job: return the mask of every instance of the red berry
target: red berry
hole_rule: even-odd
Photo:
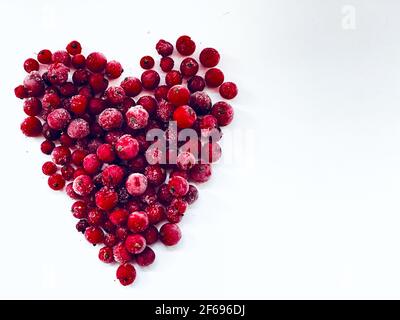
[[[145,56],[141,58],[140,62],[140,66],[144,69],[151,69],[153,68],[155,63],[153,58],[150,56]]]
[[[203,66],[209,68],[215,67],[219,62],[220,58],[220,56],[217,50],[213,48],[206,48],[201,51],[199,58],[200,61]]]
[[[141,129],[147,126],[148,121],[149,117],[149,114],[146,109],[144,109],[141,105],[137,105],[137,106],[130,107],[126,114],[127,125],[133,129]]]
[[[23,93],[21,87],[16,87],[15,92],[16,96],[20,98],[23,98],[27,96],[32,97],[37,97],[41,96],[44,92],[45,86],[44,87],[44,82],[40,74],[36,71],[32,71],[32,72],[28,74],[25,78],[23,82],[23,87],[24,91]]]
[[[107,62],[107,60],[105,56],[101,53],[97,52],[92,52],[94,53],[89,54],[86,59],[86,67],[91,71],[95,73],[101,72],[105,69]]]
[[[158,165],[150,165],[145,168],[145,175],[147,179],[148,183],[154,186],[158,186],[162,184],[165,180],[166,178],[166,174],[165,169]]]
[[[205,74],[205,81],[207,85],[208,86],[212,88],[218,87],[223,83],[224,79],[224,75],[222,71],[220,69],[216,68],[210,68]]]
[[[133,283],[136,277],[136,271],[134,267],[130,264],[126,263],[127,264],[120,265],[117,270],[116,275],[117,278],[124,287]]]
[[[72,163],[77,166],[81,166],[83,162],[84,157],[88,154],[87,153],[85,150],[77,149],[72,153],[71,158]]]
[[[64,64],[59,62],[54,62],[56,63],[51,64],[48,70],[47,76],[50,82],[51,83],[55,85],[60,85],[66,82],[67,82],[70,69],[65,65]]]
[[[31,116],[24,119],[25,120],[21,123],[20,128],[23,134],[29,137],[33,137],[38,136],[41,134],[42,130],[42,125],[39,119],[35,117]]]
[[[105,235],[103,243],[105,243],[103,244],[109,247],[112,247],[117,244],[118,239],[117,238],[115,234],[113,234],[109,233]]]
[[[24,100],[23,107],[25,113],[29,116],[36,116],[40,113],[42,109],[42,105],[40,100],[39,99],[35,97],[31,97]]]
[[[143,194],[146,190],[148,184],[146,176],[140,173],[133,173],[127,178],[125,186],[129,194],[136,196]]]
[[[158,73],[156,71],[152,70],[147,70],[143,72],[141,76],[141,80],[143,88],[147,90],[153,90],[159,85],[160,81],[160,77]]]
[[[176,48],[177,50],[181,55],[188,56],[194,53],[194,52],[196,48],[195,42],[188,36],[184,35],[184,36],[179,37],[176,42]]]
[[[180,229],[177,224],[170,223],[166,223],[160,228],[160,232],[159,233],[161,242],[167,246],[171,246],[175,245],[180,241],[181,237],[181,233]]]
[[[149,225],[149,227],[141,234],[145,237],[147,245],[149,245],[153,244],[157,242],[159,237],[158,230],[154,225]]]
[[[87,175],[82,174],[76,177],[73,182],[73,189],[75,193],[82,196],[86,196],[90,194],[94,187],[92,179]]]
[[[42,64],[50,64],[52,61],[52,54],[50,50],[44,49],[40,51],[39,52],[37,56],[37,60]]]
[[[101,169],[102,163],[97,157],[96,154],[88,154],[83,160],[83,167],[86,172],[90,175],[92,175],[96,173]]]
[[[101,261],[107,263],[112,263],[114,260],[113,256],[113,252],[112,248],[108,247],[103,247],[99,250],[99,254],[98,256]]]
[[[73,56],[71,60],[71,63],[74,68],[79,69],[84,68],[86,65],[86,59],[84,55],[80,54],[77,54]]]
[[[91,208],[93,209],[89,210],[87,219],[88,223],[92,226],[100,226],[103,222],[105,218],[104,213],[104,211],[100,210],[97,208]]]
[[[189,101],[190,96],[190,92],[185,86],[179,85],[175,85],[168,90],[167,97],[168,101],[175,105],[175,106],[179,106],[186,105]]]
[[[73,177],[75,171],[74,167],[68,164],[65,164],[61,169],[61,173],[63,177],[66,181],[70,181]]]
[[[167,98],[167,94],[169,90],[169,87],[166,85],[162,85],[158,87],[154,90],[154,96],[158,102],[159,101],[166,100]]]
[[[197,73],[199,69],[199,65],[197,61],[194,59],[189,57],[182,60],[180,67],[181,74],[185,77],[191,77],[197,74]]]
[[[72,206],[71,207],[71,211],[74,217],[78,219],[82,219],[87,217],[87,211],[88,207],[86,203],[86,202],[79,200],[75,202],[74,202]]]
[[[115,87],[109,87],[105,92],[105,96],[108,103],[114,106],[121,105],[123,102],[126,96],[125,92],[123,88],[118,86],[113,86]]]
[[[172,86],[182,84],[182,76],[180,72],[176,70],[172,70],[168,72],[165,77],[165,81],[167,86],[172,87]]]
[[[207,93],[203,92],[195,92],[190,96],[189,105],[197,112],[195,113],[203,114],[207,114],[211,110],[212,104],[211,98],[209,97]]]
[[[89,243],[95,245],[103,242],[104,236],[104,234],[101,228],[93,226],[89,227],[85,230],[85,237]]]
[[[128,218],[127,225],[129,230],[134,233],[141,232],[145,230],[147,228],[149,224],[149,220],[146,213],[143,211],[137,211],[132,213],[128,216]]]
[[[117,209],[110,213],[109,218],[112,223],[117,226],[119,226],[125,224],[127,221],[129,213],[127,210],[123,209]]]
[[[61,130],[67,127],[71,120],[71,116],[69,112],[63,108],[59,108],[54,110],[48,114],[47,118],[47,122],[50,127],[51,128],[55,130]]]
[[[138,234],[132,234],[127,237],[125,241],[125,246],[128,251],[129,252],[133,254],[138,254],[142,252],[143,252],[146,247],[146,241],[144,237],[142,235]]]
[[[139,145],[136,139],[131,136],[131,135],[127,134],[120,137],[115,144],[115,148],[116,152],[117,155],[120,159],[125,160],[133,159],[139,152]]]
[[[160,67],[162,71],[167,72],[171,71],[173,69],[174,65],[174,60],[170,57],[162,57],[160,61]]]
[[[101,173],[101,175],[102,181],[105,186],[111,187],[115,187],[122,183],[125,173],[124,169],[120,166],[112,164],[112,165],[107,166]]]
[[[56,173],[57,171],[57,167],[53,162],[49,161],[46,161],[42,166],[42,170],[43,174],[50,176]]]
[[[52,58],[53,63],[59,63],[69,67],[71,63],[71,58],[68,52],[64,50],[60,50],[53,53]]]
[[[132,260],[132,256],[127,250],[123,242],[122,242],[113,247],[113,252],[114,260],[119,263],[126,263]]]
[[[162,39],[157,42],[156,47],[157,52],[163,57],[165,57],[171,55],[173,52],[173,45],[169,42]]]
[[[139,94],[142,90],[142,85],[139,79],[134,77],[127,77],[121,82],[120,86],[124,89],[125,93],[128,97],[134,97]]]
[[[48,184],[52,190],[62,190],[65,185],[65,181],[61,174],[59,174],[55,173],[48,178]]]
[[[64,97],[70,97],[77,94],[78,91],[76,86],[71,82],[67,82],[63,84],[59,87],[59,90],[60,94]]]
[[[53,150],[55,146],[55,145],[52,141],[46,140],[44,140],[41,144],[40,148],[41,148],[42,153],[49,155]]]
[[[151,96],[142,96],[137,102],[137,104],[143,106],[149,114],[149,115],[153,115],[157,108],[157,101]]]
[[[29,59],[25,60],[24,65],[23,64],[24,70],[28,73],[29,73],[33,71],[38,71],[39,69],[39,62],[32,58],[27,58]]]
[[[104,110],[103,110],[99,116],[98,118],[98,122],[101,127],[105,130],[110,130],[120,128],[123,122],[123,117],[121,113],[121,112],[114,108],[108,108]]]
[[[154,204],[150,204],[145,210],[146,213],[148,217],[150,225],[151,224],[156,224],[161,221],[165,218],[165,210],[164,206],[158,203],[152,203]]]
[[[154,262],[155,258],[155,254],[153,250],[149,247],[146,247],[143,252],[142,252],[136,256],[136,261],[139,266],[144,267],[151,265]]]
[[[61,102],[61,100],[57,93],[51,92],[50,93],[46,93],[43,97],[42,102],[42,108],[49,112],[60,106]]]
[[[167,184],[164,184],[160,186],[160,187],[157,194],[158,195],[158,199],[161,203],[165,205],[169,205],[173,199],[173,195],[170,193],[169,188]]]
[[[119,77],[123,73],[123,69],[121,64],[117,61],[113,60],[108,62],[105,69],[105,72],[106,76],[110,79],[115,79]]]
[[[77,86],[81,86],[85,85],[89,83],[90,75],[91,75],[89,71],[86,69],[78,69],[73,73],[72,78],[73,83]]]
[[[192,127],[197,117],[195,111],[190,107],[186,105],[179,106],[181,107],[176,108],[173,114],[173,118],[177,123],[178,128],[185,129],[183,128],[188,128]]]
[[[192,168],[196,162],[196,159],[194,155],[190,152],[180,152],[177,157],[177,165],[179,169],[184,170],[188,170]]]
[[[106,143],[101,145],[97,148],[97,149],[96,153],[98,158],[102,161],[106,163],[111,163],[115,160],[115,156],[114,147],[111,145]]]
[[[79,118],[72,120],[69,125],[67,131],[68,136],[73,139],[81,139],[89,135],[90,134],[90,130],[88,122],[80,118]]]
[[[89,79],[89,83],[90,87],[93,91],[95,94],[104,92],[107,88],[109,83],[107,79],[100,73],[94,73],[90,75]]]
[[[107,187],[103,187],[95,194],[95,198],[96,206],[101,209],[107,211],[112,209],[117,205],[118,201],[118,194],[113,190]]]
[[[21,85],[17,86],[14,90],[15,96],[20,99],[22,99],[28,97],[28,93],[24,86],[25,85]]]
[[[74,55],[80,54],[82,50],[81,44],[78,41],[74,40],[67,45],[66,49],[69,54]]]
[[[210,164],[196,164],[189,172],[189,176],[191,180],[198,183],[202,183],[208,181],[211,176],[211,168]]]
[[[237,96],[238,90],[236,84],[232,82],[224,82],[219,88],[219,92],[222,97],[226,99],[232,99]]]
[[[228,125],[232,122],[234,114],[233,108],[227,103],[222,101],[214,104],[211,110],[211,114],[217,119],[219,127],[220,126],[224,126]]]
[[[189,185],[186,179],[183,178],[179,176],[175,176],[171,178],[170,179],[168,183],[168,187],[171,194],[175,197],[180,197],[185,196],[189,189]]]
[[[193,185],[189,185],[189,189],[187,193],[184,197],[183,199],[190,205],[194,203],[198,198],[198,189]]]

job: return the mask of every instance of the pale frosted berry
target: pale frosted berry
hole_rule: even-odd
[[[32,71],[32,72],[28,74],[25,78],[23,82],[23,89],[27,96],[32,97],[37,97],[41,96],[44,92],[45,87],[41,75],[36,71]],[[20,95],[17,97],[21,97],[22,96]],[[22,97],[23,99],[25,96]]]
[[[123,117],[122,113],[118,110],[114,108],[108,108],[101,112],[99,116],[98,121],[99,124],[103,129],[109,131],[107,130],[117,129],[121,127],[123,122]]]
[[[139,152],[139,145],[136,139],[131,136],[131,135],[127,134],[120,137],[115,144],[115,150],[117,155],[120,159],[125,160],[133,159]]]
[[[62,63],[58,62],[51,64],[48,70],[48,74],[47,75],[50,82],[55,85],[60,85],[64,83],[68,80],[68,74],[70,70],[67,66]]]
[[[71,62],[71,58],[68,52],[64,50],[57,50],[59,51],[55,51],[52,55],[52,61],[55,63],[60,63],[68,67],[70,66]]]
[[[94,187],[93,181],[92,180],[90,176],[86,175],[79,175],[74,179],[73,184],[73,189],[75,193],[82,196],[86,196],[90,194]]]
[[[148,184],[146,176],[140,173],[132,173],[128,178],[126,181],[126,188],[129,194],[136,196],[143,194],[146,190]]]
[[[83,119],[80,118],[72,120],[68,127],[67,132],[68,136],[72,138],[73,139],[81,139],[89,135],[90,134],[90,130],[88,122]]]
[[[58,108],[60,109],[56,109],[49,113],[47,117],[47,122],[49,126],[53,129],[57,130],[61,130],[67,127],[70,121],[71,121],[71,117],[70,113],[66,110],[62,108]]]
[[[114,87],[110,87],[105,91],[105,95],[107,102],[114,106],[117,106],[122,104],[126,96],[125,92],[123,88],[118,86],[112,86]]]
[[[149,114],[146,109],[144,109],[141,105],[137,105],[137,106],[130,107],[126,113],[126,118],[128,126],[132,128],[133,129],[141,129],[145,127],[146,127],[149,118]]]

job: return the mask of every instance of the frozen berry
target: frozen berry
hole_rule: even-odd
[[[90,130],[88,122],[83,119],[80,118],[72,120],[68,127],[67,132],[68,136],[72,138],[73,139],[81,139],[89,135],[90,134]]]
[[[80,69],[85,67],[86,65],[86,59],[84,55],[80,54],[77,54],[73,56],[71,60],[71,63],[74,68]]]
[[[228,125],[232,122],[234,114],[233,108],[227,103],[223,101],[214,104],[211,110],[211,114],[217,119],[219,127],[220,126],[224,126]]]
[[[102,247],[99,251],[99,252],[98,256],[101,261],[107,263],[112,263],[114,260],[113,256],[113,252],[112,248],[108,247]]]
[[[50,127],[55,130],[61,130],[67,127],[67,126],[71,120],[71,116],[69,112],[63,108],[59,108],[54,110],[48,114],[47,118],[47,122]]]
[[[42,169],[43,174],[48,175],[48,176],[52,175],[57,172],[57,167],[53,162],[49,161],[48,161],[43,164]]]
[[[189,176],[191,180],[198,183],[202,183],[208,181],[211,175],[211,168],[210,164],[196,164],[189,172]]]
[[[224,75],[222,71],[220,69],[216,68],[210,68],[205,74],[205,81],[207,85],[208,86],[212,88],[218,87],[223,83],[224,79]]]
[[[106,163],[112,163],[115,159],[115,155],[114,148],[112,145],[105,143],[106,144],[101,144],[97,149],[96,153],[98,158],[102,161]]]
[[[176,48],[177,50],[181,55],[188,56],[194,53],[194,52],[196,48],[195,42],[188,36],[186,35],[179,37],[176,42]]]
[[[70,42],[66,47],[67,52],[72,55],[80,54],[82,50],[81,44],[78,41],[74,40]]]
[[[28,97],[36,97],[41,96],[44,92],[45,87],[44,86],[44,81],[43,81],[41,76],[40,76],[39,72],[35,71],[30,72],[25,78],[23,82],[25,91]]]
[[[50,65],[50,66],[48,70],[48,78],[51,83],[55,85],[60,85],[64,83],[68,80],[68,74],[70,70],[69,68],[62,63],[57,62]]]
[[[33,71],[38,71],[39,69],[39,62],[32,58],[27,58],[29,59],[25,60],[23,67],[24,67],[25,71],[29,73]]]
[[[58,50],[52,54],[52,61],[55,63],[60,63],[68,67],[70,66],[71,62],[71,58],[68,52],[64,50]]]
[[[205,67],[210,68],[214,67],[219,63],[220,57],[220,56],[217,50],[213,48],[206,48],[202,50],[199,57],[201,64]]]
[[[136,271],[133,265],[127,263],[119,266],[117,270],[116,275],[117,278],[124,287],[133,283],[136,277]]]
[[[92,52],[94,53],[89,54],[86,59],[86,67],[91,71],[95,73],[100,72],[101,72],[105,69],[107,62],[107,60],[105,56],[101,53],[97,52]]]
[[[160,61],[160,67],[162,71],[167,72],[171,71],[173,69],[174,65],[174,60],[170,57],[162,57]]]
[[[38,98],[32,97],[24,100],[23,107],[25,113],[29,116],[36,116],[40,113],[42,109],[42,105],[40,100]]]
[[[133,159],[139,152],[139,145],[136,139],[131,136],[131,135],[127,134],[120,137],[115,144],[115,150],[117,155],[120,159],[125,160]]]
[[[95,94],[104,92],[107,89],[109,82],[101,73],[93,73],[95,74],[91,74],[89,78],[89,85]]]
[[[117,209],[113,211],[112,211],[109,216],[110,221],[115,225],[118,226],[125,224],[128,218],[129,213],[127,210],[123,209]]]
[[[148,184],[146,176],[140,173],[132,173],[128,178],[126,181],[126,188],[129,194],[136,196],[143,194],[146,190]]]
[[[143,252],[142,252],[136,256],[136,261],[139,266],[144,267],[151,265],[155,260],[155,254],[153,250],[149,247],[146,247]]]
[[[193,185],[189,185],[189,189],[187,193],[184,197],[183,199],[190,205],[194,203],[198,198],[198,189]]]
[[[117,61],[113,60],[108,62],[105,69],[105,72],[106,76],[110,79],[114,79],[119,78],[123,71],[122,65]]]
[[[156,45],[156,49],[159,55],[160,55],[163,57],[165,57],[171,55],[173,52],[173,45],[169,42],[162,39],[158,41]]]
[[[146,241],[144,237],[142,235],[138,234],[132,234],[127,237],[125,241],[125,246],[128,251],[129,252],[133,254],[138,254],[142,252],[143,252],[146,247]]]
[[[14,90],[14,93],[17,98],[22,99],[26,98],[28,97],[28,93],[25,87],[23,86],[25,85],[21,85],[17,86]]]
[[[144,109],[141,105],[137,105],[130,108],[129,109],[126,113],[126,118],[128,126],[132,128],[133,129],[141,129],[145,127],[146,127],[149,118],[149,114],[146,109]]]
[[[105,186],[111,187],[115,187],[119,185],[122,181],[124,177],[125,173],[124,169],[120,166],[112,164],[112,165],[107,166],[101,173],[101,175],[102,181]]]
[[[224,82],[219,88],[219,92],[222,97],[226,99],[232,99],[237,96],[238,90],[236,84],[232,82]]]
[[[127,225],[129,230],[134,233],[141,232],[145,230],[147,228],[149,224],[149,220],[146,213],[143,211],[137,211],[132,213],[128,216],[128,218]]]
[[[105,95],[107,102],[114,106],[117,106],[122,104],[126,96],[125,92],[123,88],[118,86],[112,86],[114,87],[110,87],[105,91]]]
[[[156,71],[152,70],[147,70],[143,72],[141,76],[141,80],[143,88],[147,90],[152,90],[156,88],[159,85],[160,81],[160,77],[158,73]]]
[[[89,243],[95,245],[103,242],[104,236],[104,234],[101,228],[93,226],[89,227],[85,230],[85,237]]]
[[[165,82],[167,86],[172,87],[172,86],[182,84],[182,76],[180,72],[176,70],[172,70],[168,72],[165,77]]]
[[[168,101],[175,105],[175,106],[179,106],[186,105],[189,101],[190,96],[190,92],[185,86],[179,85],[175,85],[168,90],[167,97]]]
[[[107,211],[112,209],[117,205],[118,201],[118,195],[114,190],[107,187],[104,187],[97,192],[96,191],[95,198],[96,206],[101,209]]]
[[[166,85],[162,85],[158,87],[154,90],[154,96],[158,102],[159,101],[166,100],[167,98],[167,94],[169,90],[169,87]]]
[[[40,63],[45,64],[50,64],[52,61],[52,54],[50,50],[44,49],[38,52],[37,59]]]
[[[110,130],[120,128],[123,122],[123,117],[121,112],[114,108],[108,108],[101,112],[101,113],[98,118],[98,122],[101,127],[105,130]]]
[[[88,223],[92,226],[100,226],[103,222],[105,218],[104,211],[101,210],[97,208],[93,208],[89,210],[87,218]]]
[[[51,141],[47,140],[44,140],[41,144],[40,148],[41,148],[42,153],[49,155],[50,155],[54,148],[55,148],[55,144]]]
[[[177,157],[177,165],[179,169],[184,170],[188,170],[192,168],[196,162],[196,158],[195,157],[192,153],[188,152],[180,152]]]
[[[65,185],[65,181],[61,174],[55,173],[48,178],[48,184],[52,190],[62,190]]]
[[[39,119],[31,116],[32,117],[28,117],[21,123],[20,128],[24,135],[31,137],[39,136],[41,134],[42,130],[42,125]]]
[[[75,193],[82,196],[86,196],[90,194],[94,187],[92,179],[87,175],[80,175],[74,179],[73,184],[73,189]]]
[[[179,176],[175,176],[171,178],[170,179],[168,183],[168,187],[171,194],[176,197],[180,197],[185,196],[189,189],[189,186],[187,180]]]
[[[83,160],[83,167],[86,172],[91,175],[95,174],[96,173],[101,169],[102,163],[97,157],[97,155],[92,153],[93,154],[88,154]]]
[[[195,111],[190,107],[186,105],[179,106],[181,107],[176,108],[173,114],[173,118],[177,123],[178,128],[185,129],[183,128],[188,128],[192,127],[197,118],[196,115]]]
[[[203,92],[194,92],[190,97],[189,104],[196,112],[200,114],[204,114],[208,113],[211,109],[212,105],[212,103],[211,99],[207,93]]]
[[[148,183],[154,186],[158,186],[162,184],[164,182],[166,178],[166,174],[165,169],[158,165],[150,165],[146,167],[145,171],[145,175],[147,179]]]
[[[171,246],[175,245],[180,241],[181,237],[181,233],[180,229],[177,224],[170,223],[166,223],[160,228],[160,232],[159,233],[161,242],[167,246]]]
[[[134,77],[127,77],[121,82],[120,86],[124,89],[125,93],[128,97],[134,97],[139,94],[142,90],[142,85],[139,79]]]
[[[182,60],[180,67],[181,74],[185,77],[191,77],[197,74],[197,73],[199,69],[199,65],[197,61],[194,59],[189,57]]]
[[[145,56],[141,58],[140,62],[140,66],[144,69],[151,69],[153,68],[155,63],[153,58],[150,56]]]

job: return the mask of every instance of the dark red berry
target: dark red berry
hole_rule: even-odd
[[[223,101],[214,104],[211,110],[211,114],[217,119],[219,127],[220,126],[224,126],[229,125],[232,121],[234,116],[234,112],[232,106],[227,103]]]
[[[134,97],[139,94],[142,90],[142,84],[138,78],[132,77],[127,77],[121,82],[120,86],[124,89],[125,93],[128,97]]]
[[[218,87],[223,83],[224,79],[224,75],[222,71],[220,69],[216,68],[210,68],[205,74],[205,81],[207,85],[208,86],[212,88]]]
[[[171,246],[175,245],[180,241],[181,237],[181,233],[180,229],[177,224],[170,223],[166,223],[160,228],[160,232],[159,233],[161,242],[167,246]]]
[[[110,79],[115,79],[119,77],[123,72],[122,64],[117,61],[113,60],[108,62],[105,69],[105,72],[106,76]]]
[[[24,70],[28,73],[29,73],[33,71],[38,71],[39,69],[39,65],[38,61],[32,58],[27,58],[29,59],[25,60],[24,65],[23,64]]]
[[[39,99],[35,97],[31,97],[24,100],[23,108],[25,113],[29,116],[38,116],[42,109],[42,105],[40,100]]]
[[[196,48],[195,42],[188,36],[186,35],[179,37],[176,42],[176,48],[177,50],[181,55],[188,56],[194,53],[194,52]]]
[[[205,87],[205,81],[201,76],[197,76],[197,75],[189,79],[187,85],[188,89],[193,93],[199,91],[203,91]]]
[[[77,54],[73,56],[71,60],[71,63],[74,68],[79,69],[84,68],[86,65],[86,59],[84,55],[80,54]]]
[[[180,72],[176,70],[172,70],[168,72],[165,77],[165,81],[167,86],[172,87],[172,86],[182,84],[182,76]]]
[[[171,71],[173,69],[174,65],[174,60],[170,57],[162,57],[160,61],[160,67],[162,71],[167,72]]]
[[[39,52],[37,56],[37,60],[42,64],[50,64],[52,61],[52,52],[50,50],[44,49],[40,51]]]
[[[76,55],[81,53],[82,49],[81,45],[78,41],[74,40],[70,42],[66,47],[67,52],[72,55]]]
[[[213,48],[206,48],[201,51],[199,58],[200,61],[203,66],[209,68],[215,67],[219,62],[220,58],[220,56],[217,50]]]
[[[155,258],[155,254],[153,250],[149,247],[146,247],[145,250],[136,256],[136,261],[139,266],[144,267],[151,265],[154,262]]]
[[[53,53],[52,58],[53,63],[59,63],[69,67],[71,63],[71,58],[68,52],[64,50],[60,50]]]
[[[147,90],[153,90],[159,85],[160,81],[160,77],[158,73],[154,70],[147,70],[143,72],[141,76],[141,80],[143,88]]]
[[[211,168],[210,164],[196,164],[189,172],[189,176],[191,180],[198,183],[202,183],[208,181],[211,176]]]
[[[101,53],[97,52],[92,52],[94,53],[89,54],[86,59],[86,67],[91,71],[95,73],[101,72],[105,69],[107,62],[107,60],[105,56]]]
[[[41,144],[40,148],[41,148],[42,153],[49,155],[53,150],[55,146],[55,145],[52,141],[46,140],[44,140]]]
[[[198,63],[195,59],[188,57],[184,59],[183,59],[181,63],[180,68],[181,74],[185,77],[191,77],[197,74],[197,73],[199,69],[199,65]]]
[[[103,242],[104,237],[104,233],[101,228],[93,226],[89,226],[85,231],[85,237],[89,243],[95,245]]]
[[[143,252],[146,247],[146,241],[144,237],[142,235],[138,234],[132,234],[127,237],[125,241],[125,246],[128,252],[132,253],[133,254],[138,254],[142,252]]]
[[[107,89],[109,82],[101,73],[94,73],[90,75],[89,79],[89,83],[90,87],[93,91],[95,94],[104,92]]]
[[[56,173],[57,171],[57,167],[53,162],[49,161],[46,161],[42,166],[42,170],[43,174],[50,176]]]
[[[24,86],[22,85],[17,86],[14,90],[15,96],[20,99],[24,99],[24,98],[28,97],[28,93]]]
[[[21,123],[20,128],[23,134],[29,137],[33,137],[38,136],[41,134],[42,130],[42,125],[39,119],[35,117],[31,116],[24,119],[25,120]]]
[[[127,263],[119,266],[117,270],[116,275],[117,278],[124,287],[133,283],[136,277],[136,271],[133,265]]]
[[[61,174],[59,174],[55,173],[48,178],[48,184],[51,189],[56,190],[62,190],[65,185],[65,181]]]
[[[153,225],[149,225],[149,227],[141,234],[145,237],[147,245],[149,245],[153,244],[157,242],[159,237],[158,229]]]
[[[151,96],[142,96],[137,102],[137,104],[143,106],[149,114],[149,115],[153,115],[157,108],[157,101]]]
[[[84,233],[85,231],[89,226],[88,222],[86,220],[82,219],[83,220],[79,220],[76,225],[76,228],[78,232]]]
[[[151,69],[153,68],[155,63],[153,58],[150,56],[145,56],[141,58],[140,62],[140,66],[144,69]]]
[[[236,84],[232,82],[224,82],[219,88],[219,92],[222,97],[226,99],[232,99],[237,96],[238,90]]]
[[[158,53],[159,54],[163,57],[165,57],[171,55],[173,52],[173,45],[169,42],[162,39],[158,41],[156,45],[156,49]]]
[[[114,261],[113,252],[112,248],[108,247],[103,247],[99,250],[99,254],[98,256],[101,261],[107,263],[111,263]]]
[[[195,111],[190,107],[186,105],[179,106],[181,107],[176,108],[173,114],[173,118],[177,123],[178,128],[185,129],[183,128],[188,128],[192,127],[197,117]]]
[[[202,92],[197,92],[193,93],[190,97],[189,104],[198,114],[206,114],[210,112],[212,106],[212,102],[211,99],[207,93],[200,91]]]

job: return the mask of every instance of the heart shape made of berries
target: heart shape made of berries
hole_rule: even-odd
[[[23,109],[27,116],[21,124],[21,131],[28,137],[42,137],[41,151],[52,158],[41,166],[43,173],[48,176],[48,186],[54,190],[64,190],[75,201],[70,209],[77,220],[76,229],[83,233],[88,242],[94,245],[103,245],[99,251],[99,259],[106,263],[119,263],[116,275],[122,285],[132,284],[137,276],[133,262],[144,268],[154,262],[155,254],[150,246],[159,240],[166,246],[176,245],[181,238],[181,231],[178,225],[188,208],[198,197],[198,190],[192,183],[203,183],[209,180],[211,173],[211,164],[221,157],[221,149],[218,142],[222,135],[221,127],[229,125],[233,119],[233,108],[225,100],[213,103],[205,90],[218,90],[223,99],[233,99],[238,91],[234,82],[224,82],[224,74],[217,66],[220,59],[218,51],[213,48],[204,48],[199,55],[199,62],[191,56],[195,52],[196,44],[188,35],[177,38],[175,48],[182,57],[179,70],[174,69],[175,62],[172,56],[175,47],[168,41],[159,40],[155,48],[160,57],[159,66],[164,75],[165,84],[161,84],[160,73],[153,69],[156,61],[149,55],[140,59],[140,66],[144,69],[140,79],[129,75],[121,81],[119,86],[109,86],[109,81],[120,78],[124,70],[118,61],[108,60],[101,52],[94,52],[84,57],[79,41],[71,41],[64,50],[52,52],[46,49],[40,51],[35,58],[28,58],[23,65],[27,75],[22,84],[15,88],[16,97],[24,100]],[[199,76],[200,64],[208,70]]]

